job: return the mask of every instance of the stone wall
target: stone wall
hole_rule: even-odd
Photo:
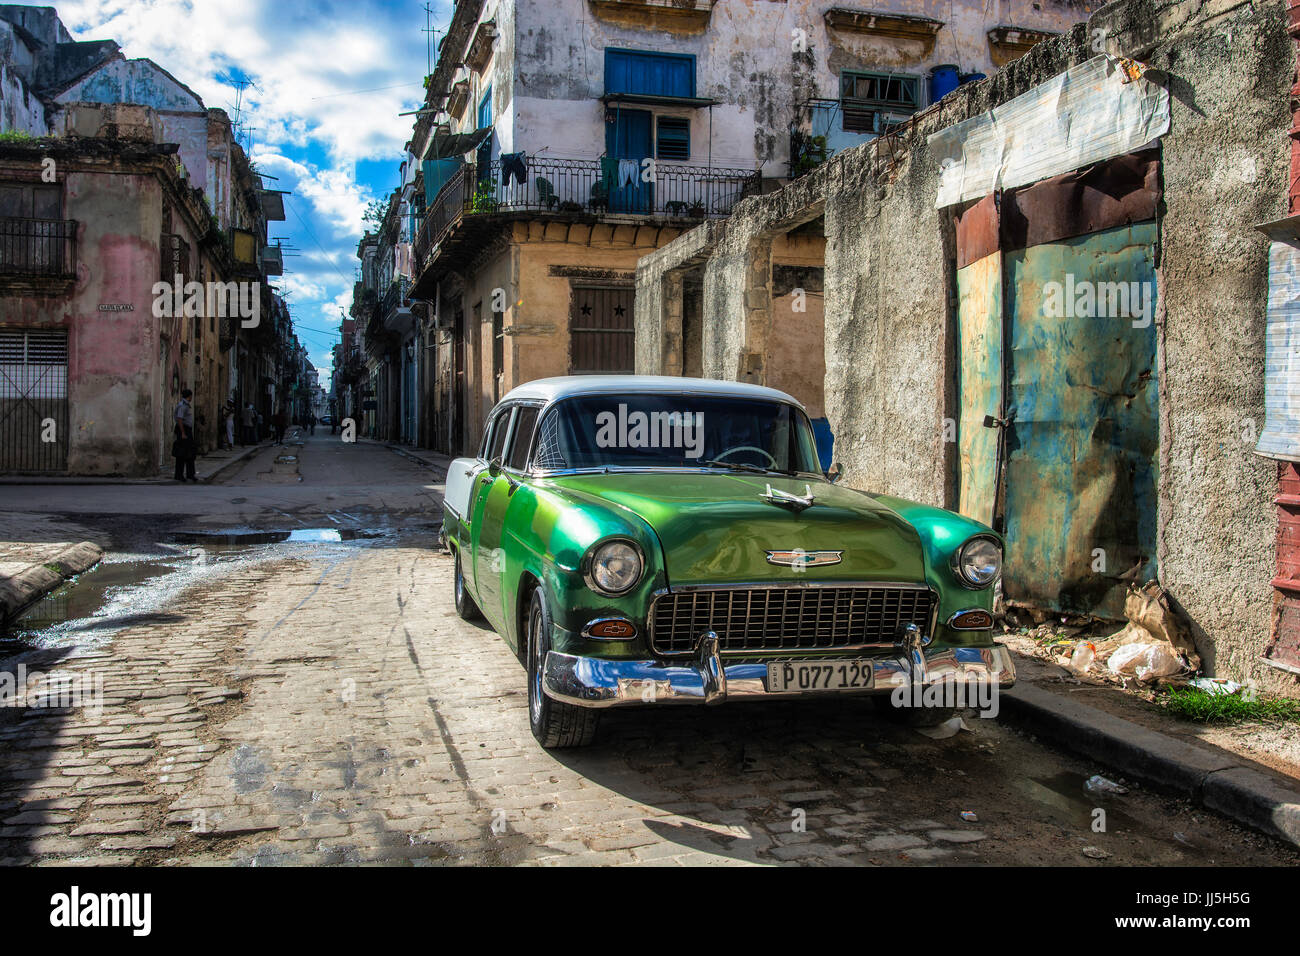
[[[896,137],[856,147],[777,193],[744,201],[722,227],[711,227],[704,281],[705,375],[761,382],[770,312],[771,238],[801,219],[825,215],[825,406],[849,484],[951,507],[955,504],[953,444],[944,441],[943,421],[956,415],[953,233],[947,210],[935,209],[939,171],[926,136],[1000,105],[1099,52],[1138,59],[1167,77],[1172,113],[1171,132],[1161,140],[1164,190],[1158,265],[1158,375],[1160,383],[1159,577],[1193,622],[1199,647],[1211,674],[1259,678],[1263,685],[1295,694],[1297,682],[1257,663],[1269,633],[1274,559],[1276,464],[1253,455],[1254,437],[1264,418],[1263,345],[1268,243],[1253,225],[1285,216],[1289,141],[1288,91],[1294,75],[1282,3],[1129,1],[1109,6],[1069,33],[1041,44],[982,83],[965,86],[916,117]],[[665,333],[662,275],[687,254],[699,256],[699,237],[693,232],[661,250],[638,273],[638,329],[651,353]]]

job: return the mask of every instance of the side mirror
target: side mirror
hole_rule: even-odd
[[[843,471],[841,463],[834,462],[826,472],[827,479],[833,484],[838,482],[843,477]]]
[[[502,469],[502,464],[500,458],[495,458],[490,461],[488,465],[488,471],[491,477],[494,479],[499,475]]]

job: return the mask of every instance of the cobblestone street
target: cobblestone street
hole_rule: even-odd
[[[86,676],[102,691],[103,709],[22,707],[0,709],[0,860],[5,863],[280,864],[368,863],[645,864],[849,863],[1292,864],[1296,854],[1199,808],[1138,789],[1106,800],[1085,795],[1083,780],[1105,769],[1063,754],[998,720],[967,718],[972,731],[938,741],[885,721],[867,701],[630,710],[607,715],[597,745],[585,751],[544,751],[529,733],[523,666],[494,632],[458,619],[452,605],[452,559],[438,550],[431,514],[385,512],[339,476],[362,469],[388,502],[418,499],[426,471],[383,448],[357,448],[318,435],[302,448],[305,483],[256,498],[256,460],[226,485],[200,490],[260,510],[264,528],[327,525],[328,496],[351,500],[350,515],[399,530],[353,541],[293,541],[190,549],[187,573],[157,578],[113,614],[83,618],[69,637],[0,660],[0,668]],[[1092,832],[1093,806],[1107,809],[1107,833]],[[195,514],[193,527],[214,530],[221,517]],[[171,507],[155,488],[148,490],[151,508]],[[85,511],[96,504],[79,488]]]

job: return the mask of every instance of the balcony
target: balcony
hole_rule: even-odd
[[[54,220],[0,217],[0,280],[8,287],[19,286],[55,291],[61,286],[70,285],[76,276],[76,246],[77,222],[72,220]]]
[[[587,221],[617,217],[631,221],[650,218],[689,226],[703,219],[727,217],[741,199],[760,192],[759,171],[655,163],[651,182],[642,182],[639,176],[631,183],[619,185],[616,166],[610,169],[612,177],[606,177],[601,161],[528,157],[522,183],[518,175],[503,172],[500,159],[484,166],[463,165],[445,184],[429,208],[414,243],[415,273],[419,277],[430,263],[432,255],[447,238],[475,221],[497,221],[504,218],[535,218],[540,216]]]

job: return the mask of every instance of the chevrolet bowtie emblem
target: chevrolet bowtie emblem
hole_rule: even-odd
[[[843,555],[843,551],[806,551],[801,548],[791,550],[766,551],[767,561],[772,564],[792,567],[799,570],[809,567],[832,565],[840,563]]]

